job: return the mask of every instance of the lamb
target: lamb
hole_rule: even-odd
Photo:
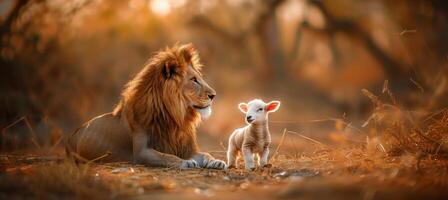
[[[257,165],[263,167],[268,167],[272,166],[268,163],[269,149],[271,141],[268,125],[268,113],[277,111],[280,105],[280,101],[272,101],[266,104],[266,103],[259,99],[255,99],[247,103],[240,103],[238,106],[241,111],[246,114],[245,120],[248,125],[242,128],[237,129],[230,135],[227,154],[228,164],[228,168],[237,168],[237,156],[241,152],[245,162],[245,168],[248,170],[255,170],[254,159],[254,154],[257,158]]]

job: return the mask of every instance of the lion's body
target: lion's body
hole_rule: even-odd
[[[111,112],[97,117],[91,120],[78,129],[69,140],[72,150],[87,160],[92,160],[100,157],[110,152],[110,156],[105,157],[102,161],[132,161],[132,146],[131,131],[125,120],[122,119],[118,116],[114,116]]]
[[[200,110],[205,110],[209,111],[211,102],[215,94],[214,90],[207,85],[203,80],[199,71],[201,66],[197,54],[191,45],[177,46],[160,52],[150,59],[149,63],[127,84],[122,94],[122,98],[112,113],[101,115],[89,121],[68,138],[68,152],[88,160],[95,159],[108,154],[102,161],[132,161],[143,164],[157,166],[182,166],[201,161],[199,167],[224,168],[223,162],[213,159],[209,154],[199,153],[196,137],[196,129],[201,119]],[[195,161],[185,161],[191,158]]]
[[[109,153],[111,154],[100,161],[105,162],[124,161],[133,162],[132,140],[132,132],[125,118],[122,118],[121,115],[114,115],[113,113],[109,113],[97,117],[88,122],[75,133],[74,134],[71,141],[72,149],[79,155],[88,160],[93,160]],[[188,159],[192,157],[192,155],[198,151],[194,132],[185,134],[182,132],[175,132],[172,137],[164,137],[162,130],[161,130],[160,134],[152,134],[156,131],[148,131],[149,138],[148,147],[149,147],[161,152],[172,154],[184,159]]]

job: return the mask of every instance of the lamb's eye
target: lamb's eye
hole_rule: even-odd
[[[259,108],[258,110],[257,108],[257,112],[259,112],[263,111],[263,108]]]

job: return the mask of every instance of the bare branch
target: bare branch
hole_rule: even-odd
[[[355,36],[362,42],[366,48],[372,55],[384,68],[388,77],[395,77],[403,74],[404,64],[399,62],[394,59],[380,48],[369,34],[358,25],[351,20],[339,19],[332,15],[329,11],[325,6],[323,2],[319,0],[310,0],[309,3],[319,9],[327,22],[327,26],[323,29],[318,29],[309,25],[310,24],[304,24],[304,28],[310,29],[316,32],[320,32],[324,34],[334,35],[338,32],[343,32]]]
[[[233,44],[239,44],[245,39],[247,34],[246,32],[242,32],[237,34],[232,33],[221,27],[215,24],[205,16],[194,16],[189,22],[189,24],[200,27],[204,28],[211,32],[217,36],[224,39],[225,40],[230,42]]]
[[[283,3],[286,1],[284,0],[270,0],[266,5],[266,9],[264,9],[264,12],[259,13],[259,14],[255,21],[254,22],[253,30],[251,31],[262,31],[265,24],[268,20],[270,17],[270,16],[274,14],[276,9]]]
[[[204,28],[221,38],[234,44],[240,44],[249,36],[262,30],[271,15],[272,15],[279,5],[286,1],[284,0],[268,0],[266,4],[266,8],[261,12],[258,15],[254,21],[252,26],[248,30],[242,31],[238,33],[233,33],[218,25],[214,23],[209,19],[206,16],[200,15],[193,17],[189,22],[189,24],[200,27]]]
[[[2,35],[9,32],[11,28],[12,25],[20,15],[24,9],[30,2],[30,0],[17,0],[15,5],[14,6],[11,11],[6,18],[0,28],[0,34]]]

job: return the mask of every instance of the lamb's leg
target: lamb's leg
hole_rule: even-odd
[[[263,167],[268,167],[272,166],[268,163],[269,149],[269,147],[264,147],[263,152],[262,150],[261,157],[260,166]]]
[[[245,168],[249,170],[253,170],[255,169],[254,165],[253,154],[250,148],[251,147],[244,147],[243,145],[242,151],[244,158],[245,164]]]
[[[227,159],[228,163],[227,162],[228,168],[236,168],[237,166],[237,154],[238,152],[234,144],[230,140],[228,147],[227,155]]]

